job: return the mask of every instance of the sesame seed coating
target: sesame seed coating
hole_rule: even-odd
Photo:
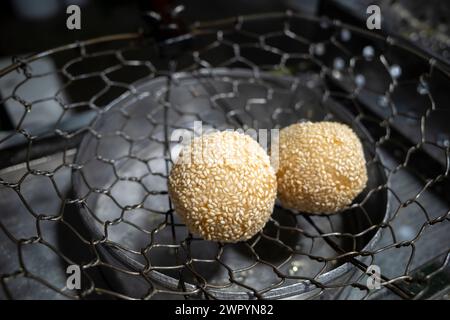
[[[270,166],[270,158],[261,146],[249,136],[241,133],[228,131],[210,133],[193,139],[191,143],[183,148],[178,159],[171,170],[168,183],[169,187],[169,194],[176,211],[182,218],[191,232],[200,235],[205,239],[224,242],[234,242],[246,240],[250,238],[263,228],[272,213],[276,196],[276,177],[274,169]]]
[[[315,123],[309,122],[294,124],[281,130],[279,138],[279,153],[277,173],[278,193],[279,200],[285,207],[309,213],[331,213],[341,210],[352,202],[355,197],[365,188],[367,181],[367,172],[363,149],[360,140],[350,127],[344,124],[324,121]]]

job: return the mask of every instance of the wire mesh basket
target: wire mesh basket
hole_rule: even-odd
[[[158,41],[141,33],[116,35],[75,43],[21,59],[0,72],[0,86],[9,92],[2,99],[2,104],[16,115],[14,126],[1,136],[0,202],[6,214],[0,218],[0,252],[8,252],[8,258],[0,266],[0,298],[26,298],[15,290],[19,285],[35,286],[60,298],[87,298],[97,295],[128,299],[173,298],[251,299],[258,298],[341,298],[364,299],[388,293],[407,299],[430,297],[436,280],[448,285],[450,188],[448,179],[450,137],[448,99],[450,76],[446,66],[400,40],[365,31],[325,17],[317,18],[287,12],[241,17],[193,25],[188,33]],[[195,120],[217,129],[238,128],[279,128],[304,120],[329,120],[348,123],[363,141],[369,176],[368,186],[351,206],[333,215],[317,216],[291,212],[277,205],[270,220],[261,232],[246,242],[226,244],[207,241],[190,234],[173,209],[167,193],[167,178],[180,142],[170,140],[171,131],[178,129],[192,130]],[[83,285],[78,291],[67,287],[65,270],[68,265],[79,265],[82,271]],[[371,266],[380,267],[380,290],[371,290]],[[93,270],[100,270],[105,282],[93,278]],[[38,253],[47,259],[28,259]],[[35,119],[41,113],[50,115]],[[433,267],[426,262],[433,259]]]

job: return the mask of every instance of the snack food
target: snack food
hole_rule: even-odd
[[[170,173],[169,180],[169,194],[174,204],[176,212],[182,217],[188,228],[192,233],[201,235],[204,239],[225,242],[235,242],[249,239],[264,227],[272,212],[276,196],[276,178],[274,169],[270,166],[270,158],[262,147],[251,137],[238,132],[224,131],[211,133],[193,139],[189,145],[184,147]]]
[[[350,127],[340,123],[323,121],[315,123],[309,122],[294,124],[281,130],[279,135],[277,170],[278,196],[284,207],[308,213],[332,213],[340,210],[351,203],[356,196],[363,190],[367,182],[367,170],[362,145],[358,137]]]

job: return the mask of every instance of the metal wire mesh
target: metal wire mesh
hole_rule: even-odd
[[[366,298],[389,291],[402,298],[420,298],[428,296],[435,279],[446,279],[450,249],[449,226],[449,110],[447,105],[450,76],[438,62],[396,40],[371,33],[325,18],[306,17],[288,12],[284,13],[244,17],[194,25],[189,34],[158,43],[140,34],[120,35],[76,43],[22,59],[0,72],[3,88],[10,89],[1,102],[18,113],[13,129],[1,138],[0,193],[3,213],[0,219],[0,252],[7,252],[0,267],[0,284],[5,298],[26,298],[29,291],[17,289],[28,287],[63,298],[87,298],[98,295],[129,299],[144,299],[164,297],[197,298],[281,298],[295,296],[306,298]],[[264,230],[247,242],[232,245],[208,242],[189,234],[172,209],[165,185],[172,161],[171,152],[178,142],[168,140],[170,131],[179,128],[192,129],[192,122],[199,120],[216,128],[272,128],[304,120],[334,119],[352,124],[364,142],[370,175],[368,189],[349,208],[335,215],[313,217],[288,211],[278,206]],[[80,290],[69,290],[66,285],[65,267],[72,264],[81,265],[83,284]],[[382,290],[372,290],[368,287],[369,265],[380,265]],[[53,119],[28,120],[46,108],[52,109]],[[428,261],[423,258],[438,258],[428,272],[415,272]],[[58,79],[50,88],[42,88],[45,78]],[[107,281],[99,281],[92,273],[100,269]],[[55,67],[47,67],[50,58]]]

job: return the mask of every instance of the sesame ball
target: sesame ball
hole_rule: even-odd
[[[278,161],[273,156],[277,153],[272,153],[272,161],[277,162],[277,172],[278,196],[281,203],[284,207],[312,214],[333,213],[341,210],[352,203],[353,199],[365,188],[367,180],[367,172],[363,149],[360,140],[350,127],[344,124],[324,121],[315,123],[309,122],[294,124],[281,130],[279,138]]]
[[[270,163],[270,158],[262,147],[251,137],[238,132],[224,131],[207,134],[193,139],[191,143],[183,148],[170,173],[169,180],[169,194],[177,213],[182,217],[190,232],[201,236],[207,240],[226,242],[236,242],[249,239],[264,227],[272,212],[276,196],[276,177],[275,172]]]

